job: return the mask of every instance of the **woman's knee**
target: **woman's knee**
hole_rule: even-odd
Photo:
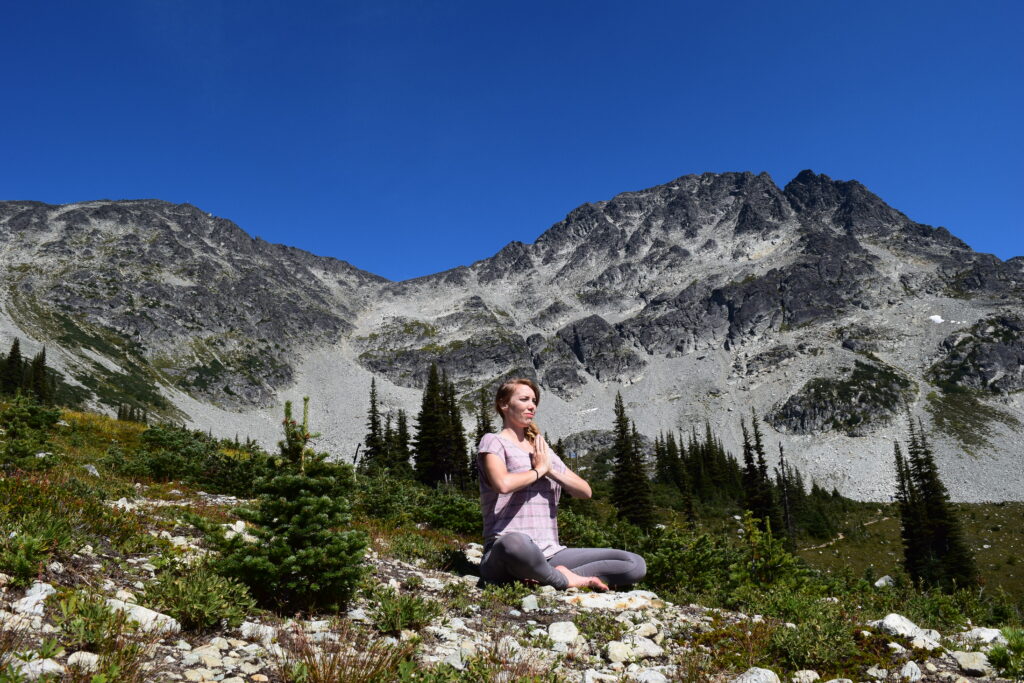
[[[639,583],[646,575],[646,560],[641,556],[634,553],[627,553],[631,556],[632,566],[629,571],[630,578],[629,583]]]

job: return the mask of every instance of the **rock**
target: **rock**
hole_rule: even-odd
[[[908,661],[902,668],[899,673],[901,679],[912,683],[919,681],[923,678],[923,673],[915,661]]]
[[[549,625],[548,630],[548,636],[556,643],[570,643],[576,640],[579,635],[579,630],[573,622],[569,621],[555,622]]]
[[[606,657],[611,662],[626,662],[633,659],[633,653],[631,647],[627,644],[621,641],[609,641],[606,646]]]
[[[870,627],[878,629],[890,635],[908,638],[915,637],[921,633],[921,629],[915,624],[907,618],[895,613],[890,613],[883,619],[879,621],[874,621],[867,623]]]
[[[777,674],[770,670],[756,667],[752,667],[738,677],[733,679],[733,683],[781,683]]]
[[[955,651],[950,653],[952,657],[956,660],[962,672],[969,676],[985,676],[994,673],[986,655],[980,652],[971,652]]]
[[[814,670],[800,670],[795,672],[791,678],[791,683],[812,683],[820,679],[820,675]]]
[[[523,647],[512,636],[504,636],[498,641],[497,650],[503,656],[508,657],[520,651]]]
[[[592,609],[605,609],[620,610],[658,608],[664,607],[665,603],[655,594],[649,591],[636,590],[623,593],[611,591],[604,593],[564,593],[556,595],[556,599],[577,606]]]
[[[642,683],[668,683],[668,678],[662,673],[654,669],[645,669],[638,672],[629,674],[628,679]]]
[[[655,636],[658,632],[658,627],[654,624],[650,622],[645,622],[634,627],[630,632],[633,635],[649,638]]]
[[[35,659],[33,660],[21,663],[15,662],[15,665],[23,676],[30,680],[35,680],[43,676],[52,675],[62,676],[66,671],[65,667],[52,659]]]
[[[77,651],[70,655],[67,660],[67,666],[70,668],[76,668],[82,671],[89,673],[96,671],[98,667],[99,660],[99,656],[93,653],[82,651]]]
[[[881,668],[877,666],[871,666],[866,670],[866,675],[877,680],[885,680],[888,676],[888,670]]]
[[[895,580],[890,575],[886,575],[879,578],[875,583],[874,581],[874,586],[880,588],[891,587],[895,585]]]
[[[941,646],[938,641],[927,637],[923,635],[917,635],[911,641],[911,647],[919,649],[927,650],[929,651],[939,649]]]
[[[536,595],[530,594],[521,599],[521,608],[523,612],[531,612],[539,609],[538,600]]]
[[[93,476],[98,477],[100,476],[100,474],[95,466],[91,464],[86,464],[82,466],[86,471],[88,473]]]
[[[886,647],[895,654],[900,654],[906,652],[906,648],[900,644],[895,642],[888,642]]]
[[[588,669],[584,672],[582,682],[585,683],[592,683],[613,682],[621,680],[618,675],[606,674],[601,673],[593,669]]]
[[[955,635],[953,639],[958,642],[965,643],[975,642],[985,644],[1007,644],[1007,640],[999,629],[977,627],[963,633]]]
[[[132,593],[123,589],[116,590],[115,597],[117,599],[123,601],[127,603],[137,603],[137,597]]]
[[[181,625],[173,618],[142,606],[128,603],[117,599],[112,598],[105,601],[109,608],[129,614],[129,618],[138,623],[141,631],[145,632],[168,633],[176,633],[181,631]]]
[[[45,612],[43,603],[48,596],[53,594],[57,591],[49,584],[36,581],[26,592],[25,597],[13,603],[12,607],[14,611],[22,614],[37,615],[41,615]]]
[[[269,644],[277,638],[277,629],[273,627],[254,622],[246,621],[241,624],[239,631],[242,638],[258,641],[265,645]]]
[[[624,640],[631,648],[634,656],[641,659],[646,658],[659,657],[664,653],[664,649],[649,639],[641,636],[627,636]]]

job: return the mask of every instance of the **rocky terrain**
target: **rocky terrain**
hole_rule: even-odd
[[[363,594],[340,616],[309,615],[286,620],[258,611],[247,616],[236,626],[200,632],[187,631],[173,618],[149,608],[147,590],[169,554],[186,563],[201,559],[205,552],[199,531],[187,525],[150,530],[166,550],[153,554],[123,555],[85,545],[62,562],[52,561],[26,591],[8,586],[11,577],[0,574],[0,666],[20,671],[25,680],[83,680],[108,663],[89,646],[72,651],[52,645],[82,638],[87,617],[68,619],[68,595],[77,591],[100,597],[109,608],[128,614],[131,637],[122,637],[122,650],[131,642],[142,646],[133,657],[122,658],[125,680],[239,683],[291,680],[284,675],[296,662],[328,661],[338,671],[361,671],[410,653],[416,643],[416,668],[450,667],[456,673],[470,666],[486,666],[491,680],[519,680],[518,676],[557,674],[560,681],[710,681],[779,682],[783,666],[760,661],[743,664],[743,646],[756,651],[755,642],[775,629],[799,629],[761,616],[692,605],[675,605],[646,590],[598,593],[551,589],[485,592],[479,588],[473,570],[482,549],[475,543],[464,547],[466,573],[433,570],[394,558],[380,542],[367,555],[372,585],[440,608],[421,623],[388,633],[378,601]],[[858,668],[855,680],[960,683],[979,680],[1000,681],[984,653],[1005,640],[998,630],[980,627],[944,634],[920,627],[896,613],[865,625],[857,638],[878,655]],[[112,502],[113,507],[146,520],[162,507],[206,508],[238,505],[238,499],[172,490],[157,498],[146,498],[140,484],[138,496]],[[835,679],[805,668],[785,678],[800,683]],[[246,533],[245,522],[225,523],[225,533]],[[887,576],[876,584],[879,591],[888,590]],[[351,647],[356,638],[367,638],[358,650]],[[738,662],[723,668],[722,661],[731,658]],[[732,638],[748,638],[746,646]]]
[[[349,458],[361,440],[370,379],[375,376],[384,410],[404,408],[415,416],[429,364],[436,362],[468,397],[511,373],[535,376],[546,390],[539,418],[552,437],[608,428],[617,390],[643,434],[711,424],[735,451],[741,417],[756,409],[800,469],[823,485],[863,499],[887,500],[892,493],[891,443],[905,436],[908,414],[930,426],[948,488],[958,500],[1020,500],[1024,484],[1018,444],[1024,424],[1022,328],[1024,261],[976,253],[946,230],[916,223],[859,184],[804,171],[780,189],[767,174],[734,173],[694,175],[577,208],[531,243],[511,242],[491,258],[412,281],[390,282],[342,262],[251,238],[238,226],[193,207],[150,200],[52,205],[30,202],[0,202],[0,341],[20,336],[27,354],[46,344],[49,360],[99,405],[131,403],[217,433],[249,435],[268,443],[275,439],[279,403],[310,394],[325,449]]]

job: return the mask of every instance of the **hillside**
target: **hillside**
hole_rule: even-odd
[[[31,202],[0,202],[1,341],[20,336],[30,352],[46,344],[51,363],[82,385],[96,407],[129,403],[225,436],[250,435],[270,445],[276,432],[276,409],[286,399],[314,395],[327,449],[349,458],[359,444],[370,379],[376,376],[384,410],[416,413],[427,369],[436,362],[467,396],[511,373],[537,377],[546,391],[541,417],[547,432],[566,437],[609,425],[614,394],[621,390],[643,433],[698,427],[709,420],[733,451],[738,443],[738,417],[756,409],[804,471],[822,485],[862,499],[888,501],[892,491],[890,443],[905,431],[907,413],[933,427],[940,463],[956,500],[1020,500],[1024,477],[1016,446],[1024,428],[1024,310],[1021,304],[1022,258],[1003,261],[974,251],[947,231],[915,223],[855,181],[837,181],[806,170],[780,189],[767,174],[731,173],[691,176],[575,209],[531,244],[512,242],[491,258],[433,275],[396,284],[341,262],[251,238],[235,225],[190,206],[147,200],[54,206]]]
[[[1,442],[7,463],[0,507],[0,680],[281,682],[333,681],[424,682],[499,680],[518,681],[765,681],[851,678],[855,680],[998,681],[987,656],[999,631],[974,627],[1020,625],[1020,598],[994,597],[966,589],[950,595],[918,592],[902,583],[878,585],[843,572],[827,575],[810,571],[753,528],[729,517],[720,536],[671,524],[648,535],[632,532],[629,542],[648,559],[647,582],[634,590],[601,594],[517,585],[479,588],[474,574],[480,551],[476,536],[463,527],[470,515],[480,524],[477,504],[450,491],[431,491],[407,481],[353,478],[350,467],[337,468],[355,515],[337,532],[362,531],[369,542],[351,601],[300,613],[255,606],[245,590],[217,574],[226,536],[254,548],[264,542],[261,529],[238,518],[238,508],[255,504],[237,495],[249,490],[270,456],[257,449],[169,426],[151,427],[67,410],[38,420],[18,437],[48,448],[21,461],[28,469],[9,467],[16,443],[9,429]],[[570,515],[560,520],[567,540],[596,530]],[[9,425],[13,405],[2,401],[0,411]]]

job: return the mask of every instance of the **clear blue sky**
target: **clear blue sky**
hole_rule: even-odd
[[[915,220],[948,228],[975,248],[1005,258],[1024,254],[1024,50],[1021,46],[1024,3],[1013,1],[608,2],[368,1],[79,0],[5,3],[0,51],[0,199],[30,199],[59,203],[105,198],[156,198],[192,204],[236,222],[251,234],[341,259],[394,280],[423,275],[488,257],[510,240],[530,241],[578,205],[705,171],[768,171],[781,187],[803,168],[861,182]]]

